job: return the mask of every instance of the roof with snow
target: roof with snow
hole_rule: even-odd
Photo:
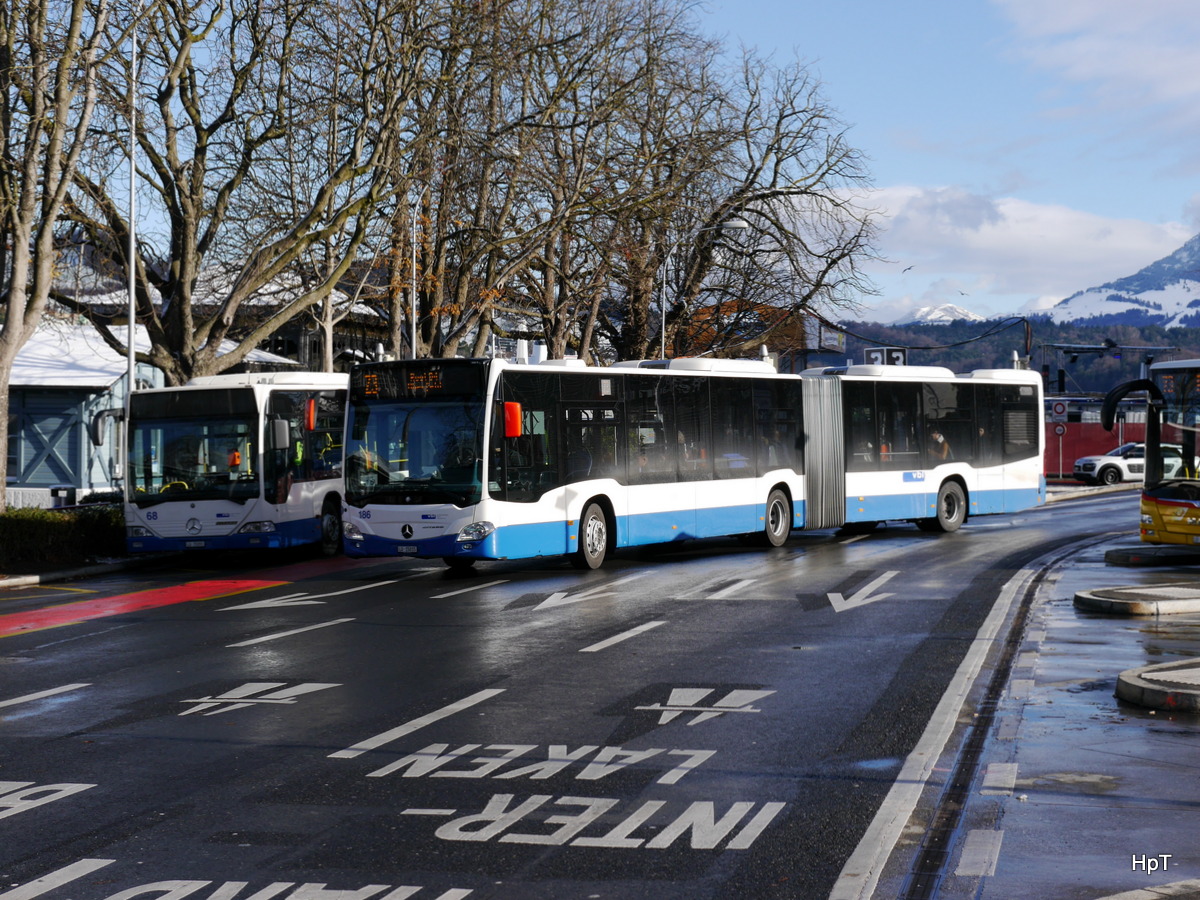
[[[13,366],[10,382],[11,387],[107,388],[127,374],[127,357],[111,349],[91,326],[49,322],[42,326],[19,351]],[[255,349],[246,356],[246,362],[296,366],[296,361]],[[151,347],[145,329],[139,326],[135,331],[136,350],[147,352]],[[236,345],[227,340],[221,347],[226,354]],[[114,334],[123,339],[125,328],[113,328]]]

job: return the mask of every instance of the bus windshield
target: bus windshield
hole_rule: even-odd
[[[1160,442],[1163,458],[1161,476],[1164,480],[1181,481],[1196,481],[1200,476],[1197,470],[1197,431],[1200,426],[1200,367],[1185,368],[1177,364],[1171,364],[1155,374],[1164,399],[1163,403]],[[1172,455],[1182,456],[1182,463],[1171,460]]]
[[[260,496],[260,483],[255,454],[256,420],[253,410],[216,409],[193,394],[192,410],[185,411],[180,403],[171,404],[173,409],[159,411],[135,396],[129,431],[129,500],[141,507],[165,502],[223,499],[244,503]],[[169,411],[170,415],[155,414]]]
[[[417,504],[450,503],[461,508],[481,500],[484,405],[479,397],[450,400],[406,400],[371,404],[356,403],[351,406],[346,461],[346,494],[348,503],[360,507],[370,503],[406,505]]]

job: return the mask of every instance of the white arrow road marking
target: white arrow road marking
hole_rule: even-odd
[[[857,607],[888,598],[894,594],[886,593],[872,596],[872,591],[881,586],[899,573],[898,571],[888,571],[857,591],[854,595],[847,599],[840,593],[832,592],[828,593],[829,599],[835,611],[839,613]]]
[[[650,571],[634,573],[626,576],[573,595],[566,592],[557,592],[552,594],[545,600],[533,609],[540,609],[561,606],[606,596],[610,596],[617,593],[613,588],[650,574]]]
[[[76,684],[71,684],[38,692],[7,700],[0,701],[0,708],[37,700],[63,693],[90,686],[90,683],[80,683]]]
[[[385,581],[362,585],[338,591],[322,594],[310,595],[303,593],[290,594],[282,597],[263,600],[222,608],[218,611],[306,605],[324,603],[323,598],[339,596],[355,592],[384,586],[395,582],[400,579],[392,579]]]

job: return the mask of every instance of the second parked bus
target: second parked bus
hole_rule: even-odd
[[[342,449],[347,374],[284,372],[199,377],[184,386],[134,391],[123,427],[127,463],[124,490],[127,548],[132,553],[167,550],[273,548],[312,545],[328,556],[341,551]]]

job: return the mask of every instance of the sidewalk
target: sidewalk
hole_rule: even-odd
[[[1187,567],[1200,565],[1200,553],[1159,557],[1160,566],[1121,565],[1123,559],[1140,558],[1139,540],[1130,534],[1091,547],[1059,568],[1038,590],[1006,690],[998,705],[941,882],[933,895],[944,900],[1152,900],[1200,896],[1200,706],[1200,573]],[[877,897],[903,896],[879,891]]]

